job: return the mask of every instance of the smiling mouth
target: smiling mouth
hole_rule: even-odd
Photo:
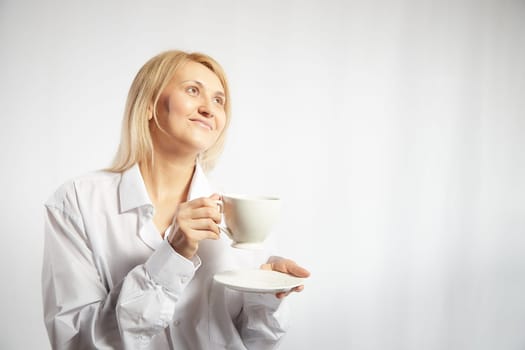
[[[204,128],[211,131],[212,130],[212,126],[209,124],[201,120],[195,119],[190,119],[190,121],[195,123]]]

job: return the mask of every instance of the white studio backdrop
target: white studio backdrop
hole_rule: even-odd
[[[41,312],[40,282],[43,236],[43,202],[64,180],[108,165],[116,149],[127,90],[137,70],[149,57],[172,48],[206,52],[221,61],[229,76],[233,97],[233,119],[225,152],[211,178],[224,191],[279,194],[284,200],[283,216],[271,239],[281,254],[293,258],[313,272],[304,292],[290,297],[294,323],[281,349],[419,350],[424,349],[462,350],[525,349],[525,1],[223,1],[219,2],[162,0],[138,1],[0,0],[1,212],[2,234],[0,308],[0,349],[49,349]]]

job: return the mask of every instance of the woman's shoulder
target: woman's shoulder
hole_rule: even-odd
[[[93,194],[97,192],[106,192],[112,189],[116,190],[120,181],[122,174],[117,172],[112,172],[104,170],[97,170],[74,177],[66,181],[58,187],[45,203],[46,206],[61,209],[73,205],[78,201],[78,197],[85,193],[89,193]]]

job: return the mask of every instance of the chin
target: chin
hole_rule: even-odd
[[[197,154],[201,153],[207,150],[215,144],[218,138],[213,135],[205,135],[194,133],[192,133],[180,139],[187,148],[193,150]]]
[[[193,143],[192,146],[195,150],[197,154],[200,154],[204,152],[210,148],[214,145],[214,141],[213,143],[205,142],[202,142],[198,143]]]

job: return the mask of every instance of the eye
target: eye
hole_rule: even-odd
[[[218,104],[222,106],[224,106],[225,102],[224,98],[220,97],[221,96],[217,96],[213,98],[213,102]]]
[[[186,91],[189,95],[196,96],[199,94],[199,91],[198,87],[194,86],[190,86],[186,88]]]

